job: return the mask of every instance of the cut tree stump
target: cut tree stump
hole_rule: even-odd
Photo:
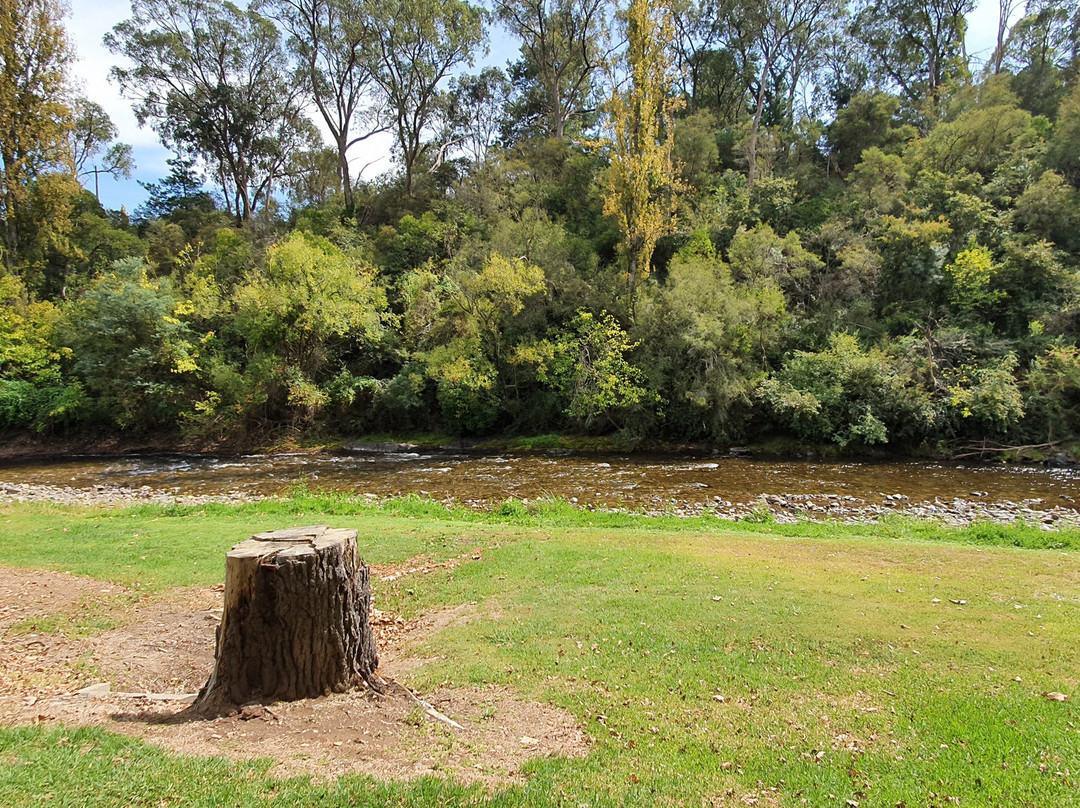
[[[214,670],[195,701],[197,711],[216,714],[251,702],[296,700],[366,686],[376,688],[375,670],[378,663],[374,638],[368,619],[371,600],[368,566],[357,556],[357,531],[331,528],[323,525],[261,533],[237,545],[227,554],[223,617],[218,630]]]

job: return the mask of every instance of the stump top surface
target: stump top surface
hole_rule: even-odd
[[[335,529],[325,525],[292,528],[256,534],[250,539],[234,546],[227,554],[227,558],[235,559],[264,558],[270,556],[296,557],[318,552],[350,540],[355,541],[357,534],[356,529]]]
[[[316,542],[329,529],[329,525],[317,525],[313,526],[297,527],[255,534],[252,539],[258,541],[281,542]]]

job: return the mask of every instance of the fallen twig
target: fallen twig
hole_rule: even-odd
[[[383,681],[393,685],[401,690],[406,694],[431,717],[446,724],[451,727],[458,730],[465,730],[463,726],[438,710],[434,706],[420,698],[409,687],[402,685],[392,678]]]

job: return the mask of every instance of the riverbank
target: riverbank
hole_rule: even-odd
[[[539,435],[502,435],[466,437],[437,433],[378,434],[355,436],[286,430],[221,441],[209,441],[171,436],[163,439],[159,436],[92,435],[58,438],[23,433],[0,437],[0,462],[67,457],[78,455],[121,457],[136,454],[162,454],[175,453],[223,455],[344,452],[371,453],[420,451],[425,452],[493,454],[507,452],[550,456],[624,454],[660,454],[723,457],[749,457],[779,461],[797,459],[844,461],[948,460],[957,453],[954,448],[920,446],[899,451],[892,447],[868,447],[841,449],[834,444],[809,444],[779,436],[741,445],[688,442],[673,443],[622,435],[592,436],[548,433]],[[989,464],[1032,463],[1061,467],[1077,465],[1080,445],[1060,443],[1044,451],[1035,451],[1030,447],[1018,447],[1016,452],[998,450],[973,451],[970,446],[962,453],[969,459]]]
[[[670,502],[662,507],[619,508],[564,501],[567,506],[589,513],[631,514],[644,517],[709,518],[732,522],[792,524],[805,523],[872,524],[884,519],[900,517],[933,521],[947,526],[960,527],[983,523],[1035,525],[1041,529],[1080,528],[1080,511],[1072,507],[1048,506],[1041,500],[991,502],[956,498],[948,502],[912,502],[903,495],[889,495],[884,504],[869,503],[850,496],[822,495],[763,495],[748,502],[732,502],[718,498],[706,503]],[[117,508],[144,505],[193,507],[211,504],[238,505],[266,502],[287,502],[291,497],[260,494],[234,490],[212,495],[181,494],[148,486],[96,485],[89,487],[58,486],[0,482],[0,503],[50,503],[68,506]],[[526,508],[530,500],[498,500],[471,499],[461,502],[449,497],[431,503],[449,509],[462,507],[478,511]],[[369,493],[343,497],[363,506],[381,505],[396,498]],[[327,494],[339,500],[343,495]]]

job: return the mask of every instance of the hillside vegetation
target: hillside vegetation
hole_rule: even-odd
[[[50,436],[155,436],[159,442],[250,444],[274,435],[442,432],[459,435],[570,433],[725,443],[782,438],[854,449],[931,450],[1024,445],[1046,454],[1068,446],[1080,428],[1080,201],[1080,18],[1074,0],[1032,0],[1002,21],[998,47],[978,63],[963,47],[971,3],[843,1],[714,4],[695,0],[637,0],[621,10],[603,0],[497,0],[488,11],[461,0],[393,0],[372,9],[334,0],[276,0],[241,8],[215,0],[134,0],[131,15],[105,38],[118,59],[113,75],[141,117],[175,153],[168,176],[146,185],[147,203],[134,211],[105,211],[81,185],[94,171],[129,172],[130,153],[99,106],[73,92],[70,49],[55,0],[4,0],[1,38],[0,145],[0,430]],[[372,179],[356,169],[357,143],[375,132],[392,137],[394,167]],[[521,45],[515,62],[469,73],[498,25]],[[326,145],[311,120],[334,135]]]

